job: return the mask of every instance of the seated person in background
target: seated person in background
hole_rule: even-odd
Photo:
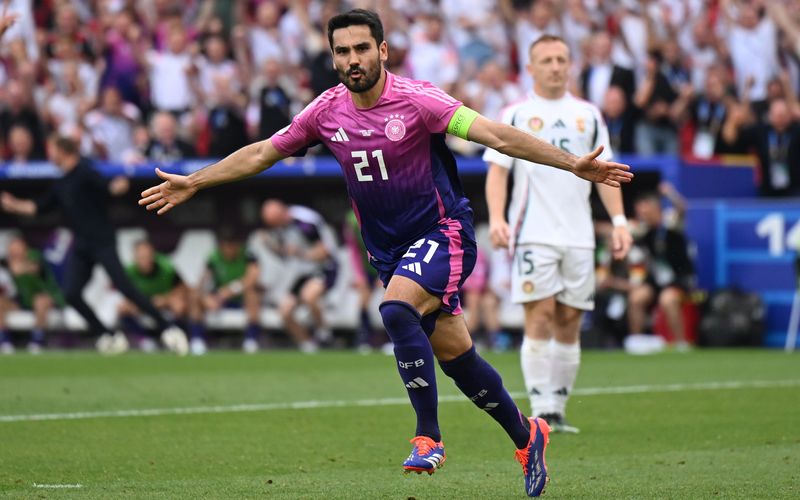
[[[785,99],[777,99],[770,102],[767,123],[746,126],[748,114],[740,105],[726,122],[723,129],[723,139],[728,145],[740,142],[757,155],[760,166],[760,193],[765,196],[800,196],[800,124],[794,119],[789,105]]]
[[[258,339],[260,332],[259,322],[262,298],[262,290],[259,285],[259,267],[254,257],[247,252],[242,239],[232,228],[225,226],[220,233],[218,246],[208,258],[205,270],[197,289],[193,294],[190,310],[191,323],[190,328],[191,338],[190,349],[193,355],[201,355],[207,352],[205,339],[204,314],[226,308],[244,308],[247,320],[242,348],[245,353],[254,353],[259,349]]]
[[[628,313],[629,327],[631,334],[643,333],[650,309],[657,302],[663,311],[668,325],[676,340],[676,347],[680,350],[685,350],[687,346],[682,309],[683,302],[694,281],[693,265],[689,256],[687,240],[682,232],[667,228],[664,222],[660,196],[656,193],[646,193],[637,199],[635,206],[637,222],[641,227],[635,245],[643,251],[644,277],[640,280],[635,279],[634,269],[631,270],[632,285],[629,294],[629,309]]]
[[[181,279],[170,260],[164,255],[156,253],[154,248],[148,240],[140,240],[134,246],[134,262],[126,267],[126,272],[133,285],[144,295],[149,298],[157,309],[169,312],[174,321],[184,321],[188,314],[188,289]],[[141,339],[140,347],[146,351],[155,350],[155,345],[145,331],[138,318],[141,313],[137,306],[126,298],[120,304],[118,310],[121,325],[127,333],[133,333]]]
[[[318,350],[317,341],[327,342],[331,340],[332,334],[324,321],[321,304],[324,293],[332,287],[336,279],[337,265],[333,255],[336,245],[333,235],[320,214],[306,207],[300,206],[288,206],[277,199],[269,199],[262,204],[261,217],[268,230],[263,237],[263,243],[284,261],[287,269],[295,270],[296,276],[285,297],[281,299],[279,306],[281,315],[288,333],[303,353],[312,353]],[[296,310],[301,305],[307,306],[311,314],[315,331],[313,336],[294,317]]]
[[[477,254],[476,262],[472,273],[463,284],[462,289],[463,306],[467,327],[477,344],[481,343],[496,350],[504,350],[506,339],[500,339],[499,335],[506,335],[501,330],[498,314],[499,300],[489,286],[490,264],[487,253],[480,247]]]
[[[628,263],[624,260],[613,259],[612,223],[604,221],[594,221],[596,241],[595,257],[596,292],[595,297],[596,306],[591,316],[593,329],[598,338],[599,347],[619,347],[628,332],[627,309],[628,296],[631,286]]]
[[[38,354],[44,346],[49,313],[55,307],[64,307],[64,299],[51,271],[38,250],[30,248],[22,237],[17,235],[11,238],[8,245],[6,258],[1,262],[8,274],[5,286],[0,281],[0,288],[4,289],[0,296],[0,349],[4,353],[13,353],[13,347],[5,332],[5,317],[8,312],[20,309],[34,311],[35,323],[31,333],[28,349],[32,354]]]
[[[379,283],[377,272],[369,262],[369,254],[364,244],[360,231],[360,226],[354,211],[350,210],[346,217],[342,235],[349,254],[351,266],[353,270],[352,286],[358,292],[360,310],[359,325],[356,335],[356,345],[359,351],[365,353],[371,351],[376,344],[375,338],[377,333],[370,319],[369,309],[373,292]]]

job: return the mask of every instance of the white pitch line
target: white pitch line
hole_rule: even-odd
[[[48,489],[77,489],[84,487],[80,484],[41,484],[33,483],[33,488]]]
[[[374,407],[403,405],[408,404],[408,398],[382,398],[378,399],[344,400],[315,400],[280,403],[248,404],[170,408],[137,409],[83,412],[8,415],[0,415],[0,423],[65,420],[77,420],[97,418],[143,417],[173,415],[256,412],[282,410],[296,410],[353,407]],[[751,381],[724,381],[697,383],[681,383],[661,385],[643,385],[608,387],[580,388],[574,390],[572,396],[581,396],[678,392],[701,390],[727,390],[761,388],[800,387],[800,380],[753,380]],[[464,395],[439,395],[439,403],[466,402]],[[523,398],[527,394],[520,392],[510,394],[515,398]]]

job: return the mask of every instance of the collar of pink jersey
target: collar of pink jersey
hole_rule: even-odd
[[[352,94],[348,100],[350,108],[354,110],[359,112],[363,112],[371,110],[378,106],[383,100],[391,95],[391,91],[393,84],[395,76],[383,67],[383,71],[385,72],[386,76],[384,88],[380,96],[377,100],[374,105],[368,108],[357,108],[353,102]]]

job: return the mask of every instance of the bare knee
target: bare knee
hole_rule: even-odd
[[[659,296],[659,304],[662,309],[674,310],[680,307],[683,301],[683,295],[682,291],[673,287],[663,289]]]

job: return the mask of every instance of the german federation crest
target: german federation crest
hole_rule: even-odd
[[[406,131],[406,127],[403,121],[404,116],[400,115],[389,115],[389,117],[385,119],[386,124],[385,129],[385,135],[390,141],[396,142],[402,139],[405,135]]]

